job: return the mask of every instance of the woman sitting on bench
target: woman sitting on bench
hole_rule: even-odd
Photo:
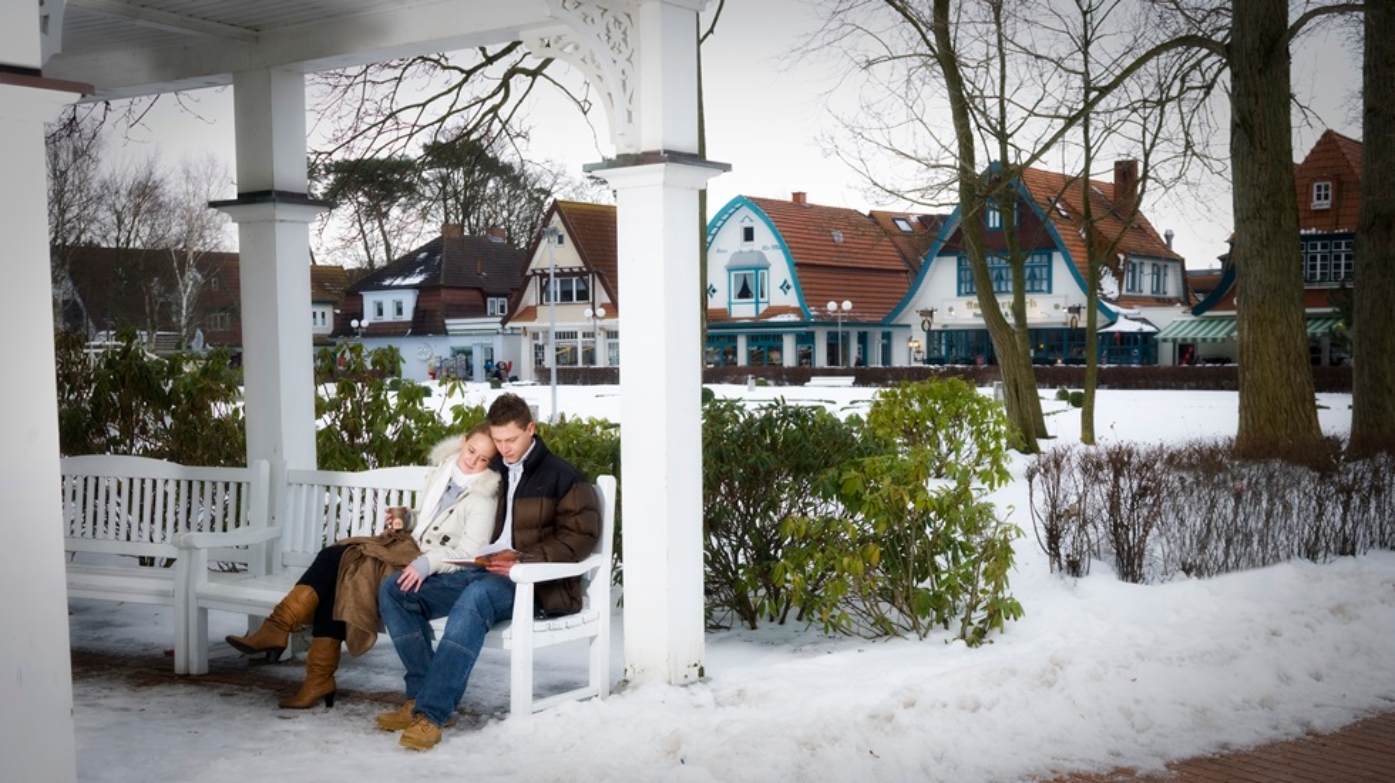
[[[256,631],[246,636],[227,636],[227,642],[245,655],[266,654],[269,661],[284,653],[291,633],[307,621],[312,622],[312,639],[306,658],[306,680],[297,693],[278,702],[282,708],[308,709],[323,699],[327,707],[333,707],[342,642],[347,641],[351,655],[363,655],[377,640],[379,624],[376,592],[386,574],[403,569],[397,581],[402,590],[415,591],[428,575],[459,570],[445,559],[468,559],[493,536],[500,479],[487,465],[497,452],[484,422],[458,439],[446,440],[434,448],[430,460],[437,467],[428,478],[415,513],[389,509],[388,529],[378,536],[348,538],[321,550],[297,583]]]

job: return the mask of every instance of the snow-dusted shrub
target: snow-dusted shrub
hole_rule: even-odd
[[[845,422],[822,408],[787,404],[782,399],[750,410],[739,401],[717,399],[703,405],[703,517],[705,544],[705,587],[708,624],[712,627],[728,627],[736,622],[754,628],[762,620],[783,622],[792,608],[790,590],[775,571],[790,537],[781,525],[788,517],[816,514],[829,509],[831,501],[818,488],[828,473],[879,448],[864,434],[857,418]]]
[[[826,631],[871,636],[913,634],[922,638],[936,629],[949,629],[972,646],[982,643],[990,632],[1021,615],[1021,606],[1008,591],[1008,575],[1013,563],[1012,540],[1021,532],[1005,522],[981,495],[1006,481],[1008,425],[1000,407],[960,380],[903,384],[877,395],[868,414],[868,430],[874,438],[895,443],[895,449],[847,462],[823,488],[836,503],[826,513],[789,516],[782,528],[790,539],[780,571],[792,586],[802,619],[820,623]]]

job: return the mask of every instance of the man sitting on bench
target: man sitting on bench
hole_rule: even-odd
[[[385,578],[379,589],[379,606],[386,627],[405,669],[405,693],[408,699],[399,709],[378,715],[377,725],[385,730],[403,731],[399,744],[416,750],[433,749],[459,703],[490,627],[512,615],[515,587],[508,574],[518,562],[580,562],[593,551],[600,533],[599,501],[589,480],[567,461],[551,453],[536,434],[531,412],[525,400],[510,392],[495,399],[486,416],[498,453],[490,466],[501,474],[507,491],[501,492],[492,542],[479,551],[482,565],[429,576],[412,590],[399,585],[395,575]],[[536,594],[538,611],[546,616],[576,613],[583,605],[579,579],[575,577],[538,584]],[[433,651],[431,620],[447,616],[446,628]]]

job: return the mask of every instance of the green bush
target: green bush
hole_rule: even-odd
[[[1070,396],[1070,390],[1063,386],[1057,388],[1055,395],[1056,400],[1065,402],[1069,402]]]
[[[537,432],[552,452],[567,460],[593,481],[600,475],[611,475],[617,478],[614,528],[612,558],[616,563],[612,578],[618,583],[622,577],[619,565],[622,526],[621,499],[623,488],[620,483],[620,432],[618,424],[604,419],[590,418],[569,418],[563,414],[556,423],[538,422]]]
[[[705,405],[711,402],[715,399],[715,392],[710,387],[704,386],[701,389],[701,403]]]
[[[145,350],[133,328],[119,331],[116,345],[90,355],[85,335],[61,332],[55,338],[60,449],[62,454],[130,454],[199,465],[232,466],[246,464],[245,425],[241,404],[240,376],[225,351],[215,350],[203,355],[178,355],[164,359]]]
[[[1069,404],[1075,408],[1082,408],[1084,401],[1084,390],[1072,390],[1069,395]]]
[[[705,586],[708,621],[711,627],[727,627],[738,622],[754,629],[761,619],[784,622],[793,605],[788,586],[776,571],[790,536],[782,527],[788,517],[816,515],[829,505],[815,490],[827,474],[854,460],[875,452],[879,446],[855,423],[845,423],[821,407],[791,406],[782,399],[751,410],[736,400],[716,400],[703,407],[703,519],[705,539]]]
[[[996,509],[981,494],[1006,482],[1008,424],[1000,407],[960,380],[905,384],[877,395],[868,414],[868,427],[875,439],[893,438],[895,450],[850,460],[823,489],[823,495],[835,501],[820,513],[787,516],[781,532],[790,539],[776,577],[788,584],[804,619],[819,622],[826,631],[877,636],[912,633],[922,638],[936,628],[953,629],[964,642],[975,646],[1023,612],[1008,590],[1008,574],[1015,560],[1011,542],[1021,532],[997,517]]]
[[[317,394],[315,409],[319,426],[316,435],[319,468],[327,470],[362,470],[384,466],[426,464],[432,447],[447,436],[457,434],[483,417],[482,413],[473,421],[464,421],[465,411],[457,411],[448,424],[439,413],[421,404],[426,397],[426,386],[395,377],[401,355],[393,348],[365,350],[361,343],[347,343],[319,351],[316,362]]]

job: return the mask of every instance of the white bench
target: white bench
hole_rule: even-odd
[[[180,607],[190,653],[187,661],[177,662],[177,674],[207,674],[210,648],[207,614],[210,609],[248,615],[249,631],[284,597],[323,547],[348,536],[371,535],[379,532],[386,507],[398,505],[415,506],[415,496],[431,470],[422,466],[401,466],[354,472],[289,469],[273,524],[226,533],[194,533],[182,536],[175,542],[187,555],[179,563],[187,565],[187,572],[180,572],[187,602]],[[218,640],[216,650],[232,650],[226,643]],[[217,568],[210,567],[215,561],[224,564]]]
[[[246,468],[190,467],[156,459],[118,455],[84,455],[64,458],[61,462],[61,492],[65,550],[70,553],[66,567],[68,597],[168,605],[176,608],[174,646],[177,671],[188,652],[178,610],[182,601],[177,536],[196,531],[231,531],[266,526],[269,465],[261,460]],[[220,549],[210,552],[215,558],[229,554]]]
[[[189,655],[187,674],[202,674],[208,672],[209,643],[206,612],[211,609],[248,614],[254,624],[281,600],[321,548],[344,536],[377,534],[387,505],[415,505],[415,493],[424,485],[428,467],[397,467],[358,472],[290,470],[284,499],[274,525],[227,534],[193,533],[179,537],[178,545],[185,554],[179,562],[187,565],[188,604],[185,608]],[[596,483],[602,510],[602,529],[596,552],[580,563],[541,563],[516,566],[510,576],[517,583],[513,619],[496,625],[486,638],[486,647],[510,650],[511,713],[527,715],[565,700],[609,695],[610,594],[615,478],[603,475]],[[588,640],[586,685],[538,700],[533,693],[533,657],[536,649],[581,639]],[[582,576],[585,596],[582,611],[574,615],[534,620],[534,584],[572,576]],[[208,566],[211,550],[227,551],[229,546],[246,546],[247,571],[233,575],[212,571]],[[268,544],[272,549],[263,555],[254,547]]]
[[[843,375],[839,376],[811,376],[805,385],[811,387],[850,387],[854,385],[855,377],[851,375]]]

